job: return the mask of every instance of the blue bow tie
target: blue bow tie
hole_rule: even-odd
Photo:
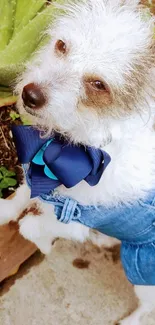
[[[44,194],[48,194],[52,190],[62,184],[68,188],[73,187],[81,181],[84,180],[91,186],[95,186],[99,181],[104,171],[111,160],[110,156],[105,152],[99,149],[96,149],[92,147],[86,147],[82,145],[75,145],[68,142],[58,134],[54,135],[54,138],[42,138],[39,131],[30,126],[13,126],[12,130],[20,163],[25,164],[30,163],[28,174],[31,180],[31,198]]]

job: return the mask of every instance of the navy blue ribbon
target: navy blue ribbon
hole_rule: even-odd
[[[40,137],[40,132],[32,127],[30,126],[13,126],[12,130],[20,163],[25,164],[30,163],[28,174],[31,180],[31,197],[35,197],[43,194],[47,194],[52,190],[62,184],[68,188],[73,187],[81,181],[84,180],[91,186],[95,186],[99,181],[104,171],[110,162],[111,160],[110,156],[105,152],[99,149],[96,149],[92,147],[86,147],[82,145],[75,145],[68,142],[58,134],[54,135],[54,138],[48,138]],[[39,156],[42,163],[37,163]]]

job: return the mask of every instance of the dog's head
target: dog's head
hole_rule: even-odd
[[[19,93],[18,106],[20,110],[25,110],[35,117],[33,123],[44,126],[50,133],[53,129],[67,136],[73,141],[96,146],[102,146],[115,136],[117,127],[121,133],[121,122],[140,115],[143,111],[150,112],[150,101],[155,92],[154,79],[154,73],[155,57],[153,39],[153,18],[143,14],[138,8],[138,0],[85,0],[78,3],[67,4],[65,8],[65,14],[60,16],[49,31],[51,39],[49,43],[38,55],[32,64],[29,64],[16,88]]]

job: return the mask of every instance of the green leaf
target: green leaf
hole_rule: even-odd
[[[8,91],[1,91],[1,88],[0,91],[0,99],[8,98],[8,97],[12,96],[12,92],[10,91],[6,92]]]
[[[7,181],[7,177],[6,179],[3,179],[0,183],[0,189],[5,189],[9,187],[9,185]]]
[[[16,0],[16,10],[14,28],[14,34],[18,32],[25,26],[29,23],[29,21],[33,19],[39,11],[43,8],[45,3],[46,3],[46,0]]]
[[[61,11],[51,4],[43,10],[38,12],[37,15],[26,24],[24,23],[22,28],[16,33],[13,36],[8,44],[3,51],[0,52],[0,83],[6,85],[10,86],[10,85],[14,80],[16,78],[17,74],[23,71],[25,64],[32,56],[37,49],[43,41],[43,33],[54,20],[56,15]],[[64,1],[62,0],[58,0],[55,2],[61,3]],[[18,1],[24,1],[22,0],[15,0]],[[41,0],[38,1],[41,3]],[[8,1],[4,0],[2,1]]]
[[[14,14],[15,10],[16,0],[1,0],[0,3],[0,50],[3,50],[7,44],[8,44],[12,35],[13,30],[13,26]]]
[[[9,187],[14,186],[17,184],[17,180],[12,178],[4,178],[0,183],[0,187],[1,189],[5,189]]]
[[[4,178],[7,173],[9,171],[5,168],[7,167],[2,166],[1,168],[0,166],[0,171],[2,174]]]
[[[12,187],[10,186],[15,187],[13,186],[17,185],[17,180],[16,179],[7,177],[6,179],[9,187]]]
[[[0,107],[8,106],[11,105],[15,104],[17,100],[17,96],[13,96],[10,92],[10,94],[0,92]]]
[[[3,176],[1,172],[0,173],[0,180],[3,179]]]
[[[0,85],[0,92],[6,93],[10,93],[10,91],[9,87],[2,85]]]
[[[5,176],[11,178],[9,177],[13,177],[17,175],[16,174],[14,171],[10,171],[8,170]]]
[[[16,173],[13,171],[11,171],[7,170],[7,168],[3,166],[1,167],[0,168],[0,173],[2,174],[3,178],[5,177],[9,177],[16,176]]]
[[[14,111],[11,111],[10,114],[11,119],[14,121],[20,117],[20,115]]]
[[[42,12],[38,14],[37,15],[34,19],[29,21],[29,23],[20,30],[11,40],[9,44],[4,51],[1,52],[1,55],[0,66],[4,66],[10,64],[14,64],[21,63],[30,56],[30,55],[36,48],[41,38],[41,33],[48,25],[52,20],[52,15],[55,11],[53,6],[51,5]]]

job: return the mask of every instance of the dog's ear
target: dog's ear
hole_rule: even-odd
[[[108,0],[106,1],[114,5],[115,6],[127,6],[133,8],[135,8],[139,5],[140,1],[141,0]],[[105,0],[101,0],[103,1]]]
[[[110,5],[112,7],[129,6],[127,7],[135,8],[140,4],[140,0],[95,0],[97,1],[92,0],[88,0],[88,1],[90,4],[90,6],[92,6],[98,3],[106,5]]]
[[[140,1],[141,0],[125,0],[123,1],[125,5],[133,7],[137,7],[139,5]]]

